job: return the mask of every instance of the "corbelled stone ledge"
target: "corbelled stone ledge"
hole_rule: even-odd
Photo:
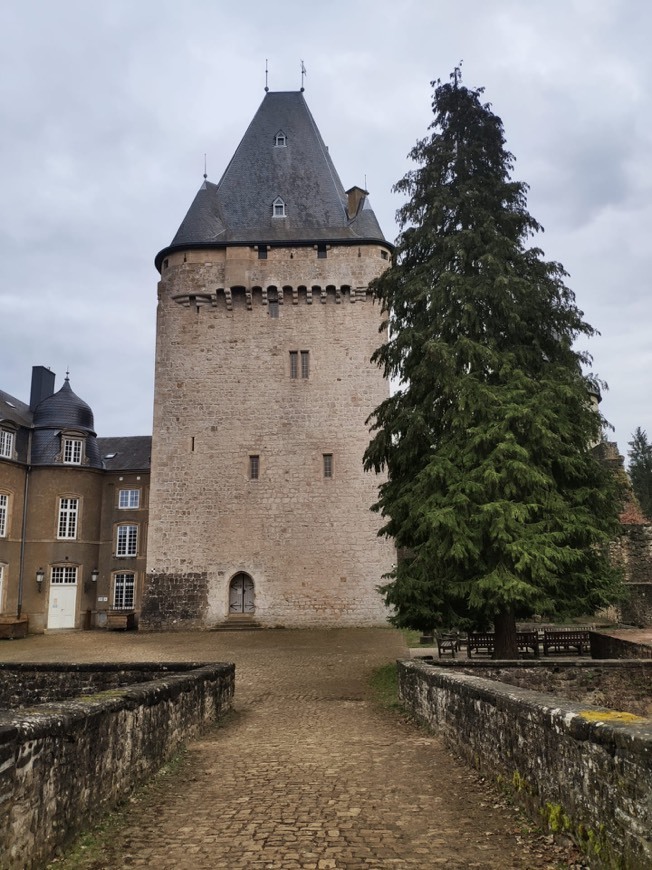
[[[14,708],[0,710],[0,866],[5,870],[41,867],[78,832],[107,813],[110,808],[175,754],[182,745],[230,709],[234,691],[234,664],[165,664],[71,665],[4,665],[0,671],[0,681],[6,689],[2,704]],[[25,686],[26,696],[20,697],[20,682]],[[34,706],[37,696],[48,701]]]
[[[529,810],[544,818],[553,830],[566,830],[582,841],[594,867],[648,868],[652,866],[652,721],[629,714],[562,701],[555,696],[538,693],[417,661],[398,663],[400,699],[418,719],[432,727],[453,749],[486,774],[508,785]]]

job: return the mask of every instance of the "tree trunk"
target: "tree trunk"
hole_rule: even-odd
[[[494,659],[518,659],[518,648],[516,634],[516,619],[513,611],[509,610],[505,610],[496,615],[494,622],[495,628],[495,636]]]

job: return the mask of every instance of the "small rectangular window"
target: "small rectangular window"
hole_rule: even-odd
[[[77,527],[79,500],[78,498],[70,498],[64,497],[59,499],[59,507],[58,528],[57,537],[60,539],[75,539],[77,536]]]
[[[4,494],[0,494],[0,537],[5,537],[7,533],[8,503],[8,495]]]
[[[249,478],[252,480],[259,480],[259,472],[260,468],[259,457],[258,455],[249,455]]]
[[[317,247],[317,257],[321,259],[323,258],[327,258],[327,246],[324,244],[319,244]]]
[[[279,315],[279,304],[278,300],[269,300],[268,305],[268,313],[270,318],[278,319]]]
[[[131,572],[122,572],[114,575],[114,584],[113,609],[133,609],[134,605],[135,591],[135,575]]]
[[[140,506],[140,489],[121,489],[119,492],[119,496],[118,505],[119,509],[138,509]]]
[[[267,259],[268,253],[268,249],[266,245],[259,245],[258,248],[258,259]]]
[[[63,443],[63,462],[66,464],[81,464],[82,454],[82,441],[79,439],[64,438]]]
[[[327,454],[323,454],[323,474],[324,478],[333,478],[333,454],[329,453]]]
[[[116,552],[116,556],[121,557],[132,557],[137,555],[138,527],[135,525],[121,525],[117,527]]]
[[[14,433],[6,430],[0,430],[0,456],[6,458],[11,458],[13,453]]]
[[[298,379],[298,351],[289,351],[290,359],[290,379]]]
[[[301,357],[301,379],[309,379],[309,351],[301,351],[300,355]]]

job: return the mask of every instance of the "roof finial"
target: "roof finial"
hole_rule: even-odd
[[[304,79],[307,75],[307,73],[303,60],[300,61],[301,67],[301,92],[304,92]]]
[[[203,177],[205,181],[207,178],[207,156],[205,152],[204,154],[204,172]]]
[[[68,366],[66,370],[65,381],[68,382],[69,382],[69,377],[70,371],[69,373],[69,368]]]
[[[266,93],[269,92],[268,81],[268,59],[266,59],[265,74],[265,89],[264,89]]]

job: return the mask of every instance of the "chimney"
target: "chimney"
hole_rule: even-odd
[[[346,192],[348,200],[347,209],[348,219],[353,220],[357,214],[361,204],[366,196],[368,196],[368,191],[356,186],[354,186]]]
[[[30,410],[34,410],[39,403],[44,399],[53,394],[55,381],[55,373],[43,366],[32,366],[32,376],[30,398]]]

